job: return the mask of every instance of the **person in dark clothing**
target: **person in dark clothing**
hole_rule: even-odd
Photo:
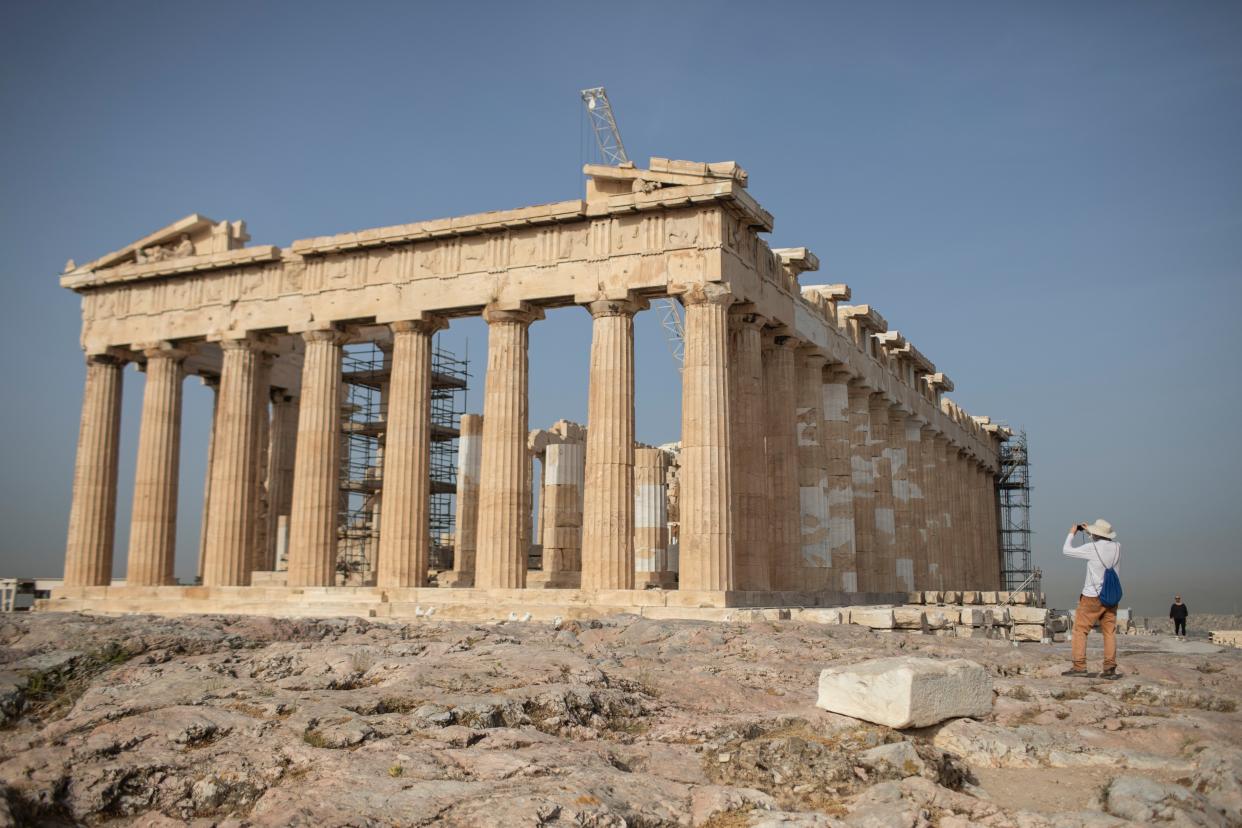
[[[1170,610],[1169,617],[1173,620],[1175,628],[1175,635],[1186,636],[1186,621],[1188,617],[1188,607],[1183,603],[1180,595],[1176,595]]]

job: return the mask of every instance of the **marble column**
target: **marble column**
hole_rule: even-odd
[[[73,482],[73,490],[66,547],[64,586],[72,587],[109,585],[111,578],[116,512],[118,456],[124,361],[105,355],[89,355],[86,359],[86,374]]]
[[[827,472],[825,491],[829,513],[829,547],[832,569],[832,580],[825,588],[842,591],[846,590],[843,573],[856,573],[855,525],[852,474],[851,431],[849,401],[849,374],[834,366],[829,366],[824,375],[822,389],[822,403],[825,459]]]
[[[929,545],[928,514],[926,488],[926,466],[923,419],[913,414],[906,420],[906,434],[911,525],[910,537],[913,566],[914,590],[934,589],[928,578]]]
[[[830,547],[829,505],[827,497],[827,459],[822,411],[823,399],[823,370],[827,359],[814,351],[803,349],[797,355],[796,392],[796,436],[798,452],[800,539],[799,544],[799,583],[796,587],[801,591],[822,591],[833,587],[832,561]]]
[[[545,450],[545,464],[543,496],[546,502],[543,536],[543,567],[547,586],[555,589],[581,585],[583,534],[584,488],[586,461],[586,444],[579,442],[549,443]]]
[[[734,554],[733,478],[730,423],[728,315],[734,297],[725,286],[709,283],[692,286],[681,298],[686,309],[685,346],[682,382],[682,449],[680,454],[679,507],[680,590],[734,590]]]
[[[137,456],[126,581],[129,586],[173,585],[179,464],[183,374],[182,363],[188,353],[165,343],[144,349],[147,360],[140,435]]]
[[[430,555],[430,530],[429,525],[432,338],[447,323],[442,319],[434,317],[427,319],[392,323],[393,343],[388,391],[383,471],[383,528],[379,536],[377,586],[383,588],[426,587]]]
[[[439,579],[442,586],[470,587],[474,584],[479,506],[479,493],[482,447],[483,419],[479,414],[464,414],[461,418],[459,428],[458,456],[455,507],[454,565],[451,573]]]
[[[763,369],[766,405],[765,413],[767,438],[766,443],[770,524],[770,583],[773,590],[797,590],[801,584],[801,570],[800,495],[797,435],[796,350],[798,343],[793,337],[778,335],[765,344]]]
[[[633,589],[635,580],[634,541],[634,440],[635,431],[633,326],[635,313],[645,304],[629,300],[598,300],[587,305],[593,319],[593,328],[588,389],[588,412],[582,544],[582,589]]]
[[[737,306],[731,310],[730,357],[731,441],[734,479],[735,579],[738,590],[766,591],[770,589],[770,564],[768,552],[771,540],[767,469],[765,455],[766,413],[763,381],[762,328],[767,318],[754,312],[747,306]]]
[[[896,590],[896,541],[890,433],[890,403],[879,393],[870,398],[870,440],[872,451],[874,490],[875,540],[873,564],[862,571],[863,592],[892,592]]]
[[[911,453],[910,417],[904,409],[894,406],[890,410],[889,450],[895,530],[895,586],[898,591],[909,592],[915,590],[915,563],[912,488],[911,483],[913,460]]]
[[[521,588],[525,587],[530,525],[527,492],[530,458],[527,447],[528,415],[528,341],[530,323],[543,316],[540,309],[523,303],[510,309],[490,304],[483,313],[488,326],[488,363],[486,372],[475,586],[479,588]]]
[[[207,545],[207,533],[209,522],[211,491],[211,479],[214,455],[215,427],[218,406],[220,377],[211,375],[200,375],[200,382],[212,391],[212,411],[208,439],[203,501],[201,513],[199,546],[196,569],[196,583],[202,584]]]
[[[268,543],[267,523],[270,506],[269,493],[267,489],[267,472],[269,457],[271,422],[270,397],[270,377],[273,358],[269,352],[259,349],[255,362],[255,379],[256,393],[254,399],[255,411],[252,424],[255,430],[253,449],[255,456],[252,468],[254,476],[255,511],[252,523],[248,571],[270,570],[265,551]]]
[[[934,439],[936,472],[935,473],[935,493],[938,519],[937,538],[935,553],[939,590],[953,589],[957,577],[956,562],[953,549],[953,483],[950,473],[949,457],[952,449],[946,437],[938,432]]]
[[[254,546],[257,537],[255,529],[259,517],[258,480],[260,400],[266,402],[264,355],[258,342],[247,339],[221,341],[223,360],[214,431],[211,489],[212,503],[208,516],[207,541],[204,559],[203,584],[209,586],[237,586],[249,584],[252,567],[256,561]]]
[[[877,567],[876,554],[875,468],[872,458],[871,417],[870,399],[872,395],[871,390],[858,382],[850,381],[847,392],[849,405],[852,494],[855,532],[855,557],[853,570],[844,570],[841,574],[842,589],[848,593],[861,591],[864,583],[869,585],[867,573]]]
[[[939,545],[941,529],[941,515],[939,495],[941,487],[941,482],[938,476],[937,458],[939,450],[936,439],[937,435],[935,428],[929,425],[924,425],[921,433],[922,485],[924,497],[924,514],[923,523],[926,540],[926,585],[923,589],[932,590],[942,590]]]
[[[274,388],[270,394],[271,416],[266,483],[268,499],[266,543],[261,570],[276,570],[278,563],[278,529],[281,517],[288,519],[291,509],[299,405],[298,399],[285,389]]]
[[[674,584],[674,574],[669,565],[668,556],[669,532],[668,528],[667,485],[668,456],[662,449],[644,447],[635,450],[634,490],[635,525],[634,536],[636,584],[640,589],[651,585],[670,589]]]
[[[337,553],[337,509],[340,489],[341,457],[341,353],[345,335],[336,329],[306,331],[302,335],[305,341],[290,521],[288,584],[295,587],[334,585]]]
[[[971,552],[970,531],[964,472],[965,460],[959,447],[950,446],[950,476],[952,487],[952,533],[953,555],[955,563],[955,581],[950,588],[957,591],[968,589],[973,580],[973,565]]]

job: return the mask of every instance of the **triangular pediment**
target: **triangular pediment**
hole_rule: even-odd
[[[137,264],[202,255],[242,248],[249,239],[243,221],[218,221],[195,213],[170,224],[114,252],[110,253],[76,269],[81,270],[96,270],[115,267],[126,264]]]

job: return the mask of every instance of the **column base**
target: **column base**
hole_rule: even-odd
[[[668,590],[677,589],[678,573],[670,571],[657,571],[655,572],[639,572],[635,574],[635,589],[641,589],[656,588]]]
[[[581,585],[581,571],[556,571],[528,570],[526,583],[528,589],[579,589]]]
[[[473,588],[475,578],[473,572],[464,572],[447,571],[439,573],[436,577],[436,582],[440,588]]]

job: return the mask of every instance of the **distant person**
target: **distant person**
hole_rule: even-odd
[[[1188,616],[1188,607],[1184,604],[1180,595],[1176,595],[1170,610],[1169,617],[1173,620],[1175,629],[1175,635],[1186,636],[1186,623]]]
[[[1104,656],[1102,678],[1115,679],[1122,677],[1116,668],[1116,606],[1107,607],[1102,604],[1099,597],[1107,567],[1119,571],[1120,544],[1115,541],[1116,534],[1109,522],[1099,519],[1089,524],[1075,524],[1070,530],[1063,547],[1063,555],[1088,561],[1086,577],[1076,610],[1072,638],[1072,668],[1061,675],[1068,676],[1089,676],[1086,666],[1086,653],[1088,633],[1098,622],[1104,639]]]

